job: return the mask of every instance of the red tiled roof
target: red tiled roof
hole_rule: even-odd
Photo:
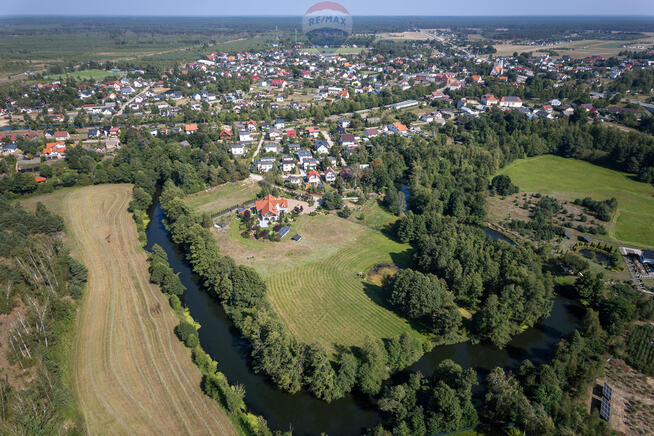
[[[258,201],[257,200],[256,205],[257,212],[264,216],[269,213],[277,216],[280,208],[283,209],[288,209],[288,200],[283,198],[278,199],[271,195],[269,195]]]

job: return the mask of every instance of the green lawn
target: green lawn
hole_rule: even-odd
[[[67,78],[73,78],[79,80],[86,80],[91,79],[98,80],[102,80],[108,77],[120,77],[121,73],[117,72],[113,72],[104,70],[87,70],[85,71],[80,71],[62,74],[54,74],[46,76],[45,79],[50,80],[63,80]]]
[[[185,202],[194,209],[201,213],[207,212],[213,214],[220,212],[248,201],[254,200],[260,190],[259,185],[254,181],[250,179],[221,185],[208,192],[202,192],[185,197]]]
[[[368,201],[362,206],[352,206],[353,213],[349,218],[352,222],[357,222],[373,229],[378,230],[383,230],[390,224],[396,221],[399,218],[382,208],[379,204],[377,200],[373,199]]]
[[[412,328],[407,321],[385,308],[379,294],[381,289],[356,275],[361,272],[365,273],[375,264],[390,262],[406,265],[409,259],[409,245],[395,242],[382,234],[363,225],[331,215],[312,217],[304,214],[298,218],[288,236],[281,242],[246,240],[239,235],[238,220],[232,220],[229,230],[213,231],[221,252],[234,258],[237,263],[252,266],[259,272],[268,284],[267,298],[273,308],[280,316],[291,332],[304,342],[320,342],[331,348],[335,345],[361,345],[366,336],[387,338],[407,331],[422,339],[422,335]],[[289,237],[297,233],[303,236],[301,242],[292,242]]]
[[[581,160],[567,159],[551,155],[544,155],[533,158],[517,160],[501,170],[500,174],[508,174],[521,191],[549,194],[561,199],[572,200],[589,196],[596,200],[602,200],[614,197],[618,199],[618,209],[607,229],[609,234],[607,239],[617,242],[650,247],[654,247],[654,187],[648,184],[637,182],[627,174],[597,166]]]

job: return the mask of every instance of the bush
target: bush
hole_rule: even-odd
[[[341,210],[337,212],[338,216],[342,218],[348,218],[351,214],[352,213],[350,208],[347,206],[346,206]]]
[[[180,310],[181,308],[181,302],[178,296],[176,295],[170,295],[169,298],[169,303],[172,308],[176,311]]]
[[[183,341],[187,347],[191,348],[195,348],[199,344],[199,340],[197,331],[194,326],[190,323],[186,321],[181,321],[179,325],[175,328],[175,332],[179,338],[179,339]]]

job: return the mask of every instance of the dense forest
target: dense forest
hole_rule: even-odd
[[[0,197],[0,313],[9,315],[2,327],[7,346],[1,350],[14,370],[0,377],[0,435],[45,434],[81,434],[83,430],[82,418],[76,414],[71,388],[62,381],[67,367],[77,308],[77,301],[81,297],[87,278],[87,268],[70,256],[62,241],[63,219],[49,212],[40,202],[33,213]]]

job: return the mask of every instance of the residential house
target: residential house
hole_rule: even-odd
[[[332,183],[336,180],[337,176],[337,174],[330,166],[325,172],[324,177],[326,182],[331,183]]]
[[[226,141],[230,141],[232,139],[232,135],[231,131],[227,129],[223,129],[220,133],[219,136],[220,140]]]
[[[185,127],[185,131],[187,135],[189,135],[197,132],[198,130],[198,125],[194,123],[192,124],[186,124]]]
[[[264,146],[264,153],[278,153],[279,151],[279,143],[275,142],[273,143],[265,143]]]
[[[294,170],[296,165],[295,166],[295,162],[293,158],[289,156],[285,156],[287,157],[282,158],[280,166],[281,171],[286,173]]]
[[[319,163],[315,158],[311,158],[309,159],[305,159],[302,163],[302,168],[303,168],[305,172],[316,169],[319,165]]]
[[[266,173],[273,170],[275,165],[275,159],[271,157],[263,157],[256,162],[257,170],[262,173]]]
[[[249,143],[253,141],[255,139],[252,137],[252,133],[248,130],[243,130],[239,131],[239,141],[245,143]]]
[[[56,131],[53,136],[56,141],[66,141],[70,139],[70,134],[66,131]]]
[[[497,105],[499,102],[497,98],[491,94],[484,94],[481,98],[481,103],[486,106],[488,106]]]
[[[328,145],[326,141],[316,141],[314,148],[314,151],[319,155],[324,155],[329,153],[329,149]]]
[[[507,97],[502,97],[499,103],[499,106],[502,107],[517,108],[522,107],[522,102],[520,98],[521,97],[505,96]]]
[[[408,128],[402,123],[400,122],[396,122],[388,126],[388,130],[393,133],[398,133],[402,134],[408,132]]]
[[[310,126],[305,128],[305,133],[307,137],[309,137],[318,138],[320,134],[320,128],[316,126]]]
[[[307,181],[310,185],[315,186],[319,185],[321,183],[321,179],[319,174],[316,170],[312,170],[308,172],[307,177]]]
[[[355,138],[354,134],[343,134],[345,135],[341,135],[341,139],[340,141],[342,146],[347,148],[348,147],[352,147],[356,145]]]
[[[366,137],[370,138],[377,137],[379,134],[378,130],[375,128],[367,128],[364,133]]]
[[[270,223],[278,221],[288,210],[288,200],[283,198],[277,198],[272,195],[268,195],[255,203],[256,210],[259,217],[260,225],[262,227],[268,227]]]
[[[246,152],[246,148],[244,144],[240,143],[240,144],[231,145],[228,149],[230,154],[234,157],[240,157],[244,156]]]
[[[42,152],[42,155],[49,159],[59,159],[65,157],[66,145],[62,140],[57,142],[47,143]]]
[[[285,180],[286,183],[290,183],[295,185],[299,185],[301,184],[303,179],[302,178],[300,175],[289,175]]]

